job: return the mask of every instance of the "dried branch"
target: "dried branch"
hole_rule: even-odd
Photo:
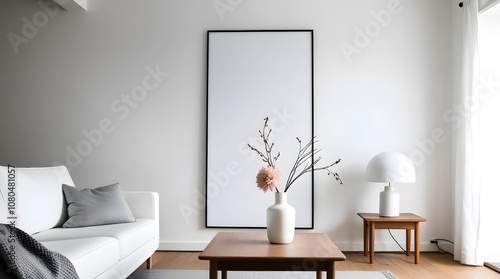
[[[265,154],[249,144],[247,144],[250,149],[258,153],[258,154],[267,165],[271,167],[275,167],[275,163],[278,159],[280,155],[280,153],[273,157],[272,154],[272,150],[274,146],[274,143],[269,144],[269,138],[271,134],[272,130],[273,129],[266,130],[269,126],[268,127],[268,122],[269,118],[267,116],[264,120],[264,125],[263,129],[259,131],[260,136],[264,144]]]
[[[313,159],[321,150],[313,147],[318,141],[315,136],[302,148],[302,141],[297,137],[296,139],[299,144],[299,150],[294,164],[288,176],[284,191],[286,193],[292,184],[303,175],[309,172],[320,170],[325,170],[337,180],[340,184],[344,184],[339,174],[330,170],[331,167],[340,163],[341,159],[339,159],[331,164],[321,167],[315,167],[323,157],[318,156],[317,159]],[[264,118],[264,126],[261,132],[259,129],[259,134],[264,143],[265,153],[262,152],[248,144],[251,150],[257,152],[264,162],[270,167],[275,167],[275,163],[280,155],[279,151],[275,157],[272,156],[272,150],[274,146],[274,143],[269,144],[269,139],[272,129],[267,130],[269,117]],[[304,165],[304,166],[299,172],[299,168]],[[279,192],[277,188],[275,189]]]
[[[301,142],[299,138],[297,138],[299,145],[299,150],[297,158],[288,177],[284,191],[286,192],[295,181],[303,175],[309,172],[320,170],[326,170],[330,176],[331,173],[336,180],[343,184],[339,174],[332,172],[329,168],[339,163],[342,160],[340,159],[329,165],[321,167],[316,167],[322,158],[321,156],[311,162],[310,161],[314,155],[318,154],[321,150],[321,149],[312,148],[313,144],[319,141],[314,136],[304,147],[301,146]],[[306,163],[303,169],[297,174],[297,170],[305,163]]]

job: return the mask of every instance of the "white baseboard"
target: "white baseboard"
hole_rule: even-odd
[[[163,251],[203,251],[208,244],[208,242],[182,242],[164,241],[160,241],[158,250]]]
[[[402,251],[400,247],[394,242],[387,242],[381,243],[375,242],[375,252],[397,252]],[[342,251],[347,252],[363,251],[364,248],[363,243],[335,243],[338,248]],[[420,243],[420,252],[432,252],[439,251],[435,244],[427,243]],[[400,243],[403,249],[406,249],[406,243]],[[410,251],[414,251],[414,244],[412,243]],[[442,246],[444,245],[439,245]]]
[[[164,241],[160,241],[158,250],[163,251],[203,251],[208,244],[208,242],[184,242]],[[402,251],[397,244],[393,242],[387,242],[383,243],[375,243],[375,252],[387,252]],[[346,252],[363,251],[363,243],[335,243],[338,248],[342,251]],[[427,243],[421,243],[420,248],[421,252],[432,252],[439,251],[435,244]],[[453,251],[451,245],[445,245],[444,243],[439,245],[444,250],[451,252]],[[406,249],[406,243],[400,243],[402,247]],[[414,245],[412,243],[411,251],[415,250],[414,249]]]

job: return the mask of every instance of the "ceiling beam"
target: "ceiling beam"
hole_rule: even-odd
[[[86,11],[87,9],[87,0],[52,0],[56,3],[63,8],[68,11]]]

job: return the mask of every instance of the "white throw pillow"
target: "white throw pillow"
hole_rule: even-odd
[[[0,188],[5,199],[0,202],[1,208],[0,218],[8,223],[15,220],[16,226],[29,234],[32,234],[62,225],[67,218],[66,206],[64,200],[62,189],[62,184],[75,186],[66,166],[31,168],[25,168],[21,167],[11,168],[0,165]],[[10,192],[8,187],[9,177],[9,169],[11,172],[11,179],[13,170],[15,171],[16,187],[16,191],[15,196]],[[14,211],[10,212],[8,207],[9,197],[15,197],[15,200]],[[10,217],[17,217],[17,219],[6,219]]]

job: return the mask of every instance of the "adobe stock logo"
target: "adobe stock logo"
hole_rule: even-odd
[[[494,80],[492,75],[480,76],[480,87],[478,91],[475,91],[473,95],[466,98],[463,102],[455,103],[447,110],[442,115],[444,122],[450,124],[452,130],[457,130],[463,126],[467,118],[471,117],[471,113],[479,113],[480,106],[481,102],[491,101],[490,98],[500,98],[500,81]],[[436,151],[439,145],[447,141],[450,137],[450,135],[446,133],[446,130],[438,127],[432,130],[430,136],[422,139],[416,139],[415,142],[416,147],[408,156],[413,162],[415,166],[421,165],[425,162],[427,157],[433,155]]]
[[[147,66],[145,70],[147,74],[143,78],[141,83],[135,86],[127,93],[122,94],[110,103],[110,109],[118,120],[125,121],[131,114],[132,110],[137,109],[150,95],[170,74],[161,70],[159,64],[155,67]],[[89,130],[84,128],[81,132],[83,138],[77,143],[73,147],[69,145],[65,146],[66,153],[65,164],[70,172],[81,164],[83,160],[91,154],[95,148],[102,144],[105,140],[106,136],[115,131],[117,127],[116,124],[117,120],[110,117],[103,117],[98,123],[96,127]],[[63,165],[57,162],[53,162],[53,166]]]
[[[20,50],[20,46],[23,44],[28,44],[30,39],[33,39],[38,33],[40,29],[44,27],[49,23],[49,19],[54,17],[58,14],[59,10],[59,6],[52,1],[48,0],[45,1],[41,0],[37,2],[41,9],[36,12],[32,15],[31,20],[24,16],[21,19],[23,24],[20,31],[20,35],[14,32],[10,32],[6,35],[15,53],[18,54]]]
[[[221,22],[222,21],[224,20],[224,13],[228,12],[232,12],[236,9],[234,8],[238,6],[244,1],[242,0],[216,0],[212,3],[213,5],[215,10]]]
[[[198,216],[205,208],[205,197],[209,200],[217,198],[221,193],[229,187],[233,179],[242,172],[245,166],[240,160],[230,159],[226,163],[221,169],[207,169],[207,176],[206,194],[198,189],[193,189],[193,196],[188,203],[183,202],[179,204],[178,209],[187,225],[192,218]],[[288,111],[287,106],[280,109],[276,108],[272,110],[273,115],[269,118],[274,128],[273,132],[279,133],[289,127],[298,116]],[[248,148],[247,144],[250,143],[256,147],[261,147],[260,137],[253,135],[249,135],[246,139],[237,144],[235,152],[247,162],[254,160],[261,160],[255,152]]]
[[[387,5],[387,9],[384,9],[377,12],[371,11],[370,13],[373,18],[373,20],[368,21],[365,25],[363,29],[358,27],[354,28],[355,32],[352,45],[343,41],[339,46],[342,52],[348,63],[352,62],[351,61],[351,56],[354,54],[359,54],[367,47],[371,44],[373,38],[379,36],[383,29],[390,25],[393,15],[400,14],[403,10],[399,0],[390,0]]]

